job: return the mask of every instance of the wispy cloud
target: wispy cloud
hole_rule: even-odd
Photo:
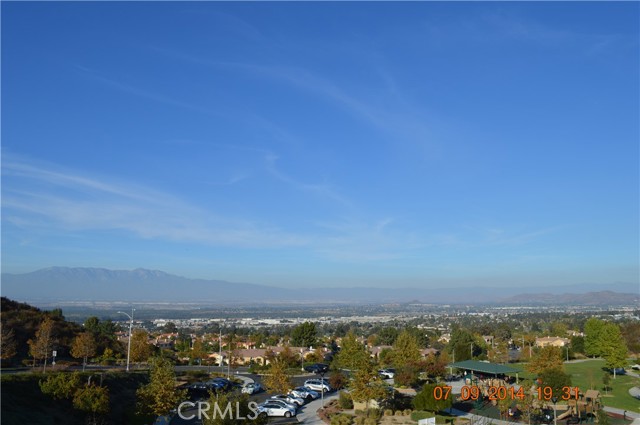
[[[225,217],[201,209],[169,194],[126,182],[119,182],[58,169],[50,164],[28,162],[25,158],[8,157],[4,155],[2,171],[5,181],[5,188],[2,200],[3,218],[22,226],[55,226],[66,231],[107,230],[123,230],[145,238],[228,246],[251,247],[266,247],[301,246],[307,243],[306,238],[285,232],[273,225]]]
[[[320,184],[306,183],[297,180],[281,171],[277,166],[278,155],[273,154],[269,154],[265,156],[267,172],[278,180],[294,188],[294,189],[313,194],[335,201],[344,206],[351,208],[354,206],[350,200],[343,196],[328,184],[324,183]]]
[[[428,124],[429,118],[422,108],[408,101],[390,73],[385,69],[378,67],[377,71],[380,76],[382,84],[388,87],[387,93],[392,96],[381,98],[364,98],[353,93],[329,78],[301,67],[214,60],[165,49],[155,48],[156,52],[176,59],[217,69],[227,69],[241,71],[254,78],[267,79],[281,82],[335,104],[344,111],[368,124],[373,128],[385,132],[393,143],[409,143],[419,148],[421,152],[431,157],[439,153],[439,143],[434,136]]]

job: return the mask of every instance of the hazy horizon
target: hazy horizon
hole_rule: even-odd
[[[636,2],[497,3],[383,2],[345,3],[3,2],[2,7],[2,272],[23,273],[53,266],[159,270],[179,276],[291,288],[318,287],[329,281],[341,286],[390,288],[537,285],[548,287],[589,283],[639,282],[639,228],[640,4]]]

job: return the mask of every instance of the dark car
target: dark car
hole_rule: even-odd
[[[206,383],[198,382],[200,383],[195,383],[181,387],[181,389],[186,389],[187,397],[190,401],[194,401],[205,400],[210,398],[210,388]]]
[[[314,363],[316,364],[309,365],[304,367],[305,371],[313,373],[320,374],[326,373],[329,369],[329,367],[327,364],[319,363]]]
[[[209,387],[216,392],[225,392],[233,390],[234,384],[227,379],[223,378],[215,378],[205,382]]]

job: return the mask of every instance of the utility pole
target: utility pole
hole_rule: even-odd
[[[118,311],[119,314],[123,314],[130,318],[129,334],[128,339],[127,360],[126,367],[126,372],[129,372],[130,358],[131,344],[133,317],[135,309],[133,307],[130,315],[127,313],[120,311]]]
[[[220,331],[219,338],[219,366],[221,369],[222,372],[223,363],[222,356],[222,321],[220,324],[219,333]]]

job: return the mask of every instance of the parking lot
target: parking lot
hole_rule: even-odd
[[[296,424],[299,422],[297,416],[304,415],[312,412],[306,412],[309,408],[314,410],[313,415],[321,405],[317,403],[302,405],[297,411],[297,415],[291,418],[269,417],[269,423],[277,425]],[[194,416],[190,420],[182,419],[177,415],[171,420],[170,425],[181,425],[185,424],[194,425],[200,425],[204,422],[197,417],[198,413],[197,408],[182,409],[183,416],[187,417]],[[236,373],[231,374],[232,377],[240,378],[246,381],[251,380],[258,383],[263,384],[262,378],[260,375],[245,373],[240,369]],[[294,387],[302,386],[307,379],[317,378],[317,375],[309,374],[295,376],[291,378]],[[270,398],[272,394],[263,391],[249,396],[250,400],[259,404]],[[239,392],[240,388],[233,390]],[[212,415],[213,410],[209,411]]]

